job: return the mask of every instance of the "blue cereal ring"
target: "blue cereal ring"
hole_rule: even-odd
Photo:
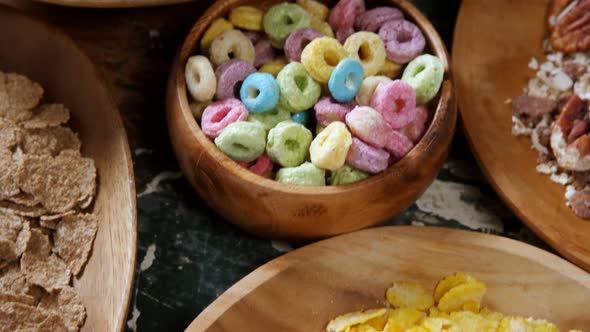
[[[272,75],[267,73],[252,73],[244,80],[240,89],[240,97],[242,102],[250,113],[261,113],[273,110],[279,102],[280,91],[278,83]]]
[[[345,58],[339,62],[333,71],[328,82],[328,87],[331,94],[334,99],[340,102],[347,102],[353,99],[358,92],[362,83],[364,72],[362,66],[358,60],[350,58]]]
[[[304,111],[303,111],[295,113],[291,116],[291,118],[293,121],[303,125],[306,126],[309,124],[309,121],[311,117],[310,113],[312,113],[308,110]]]

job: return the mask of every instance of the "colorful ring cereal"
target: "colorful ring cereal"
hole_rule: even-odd
[[[201,121],[202,115],[206,107],[208,107],[211,103],[211,101],[199,102],[197,102],[193,101],[189,103],[189,106],[191,110],[191,112],[197,121]]]
[[[399,9],[390,7],[376,7],[363,13],[356,18],[355,23],[355,27],[359,30],[364,31],[377,32],[386,22],[400,20],[404,19],[404,15]]]
[[[337,121],[331,123],[319,134],[316,137],[312,142],[309,149],[311,162],[317,167],[329,170],[336,170],[344,165],[350,146],[352,143],[352,137],[345,124],[341,122]]]
[[[210,59],[214,64],[219,65],[231,59],[241,59],[253,64],[255,56],[255,50],[251,41],[239,30],[231,29],[223,32],[212,41],[210,49]]]
[[[354,135],[368,144],[378,148],[383,148],[390,139],[390,137],[392,130],[385,122],[380,113],[370,107],[364,106],[358,106],[346,115],[346,123]]]
[[[418,104],[424,104],[428,102],[437,95],[443,80],[444,72],[444,68],[440,59],[429,54],[424,54],[417,57],[411,62],[407,66],[402,76],[402,80],[408,83],[415,91]]]
[[[240,6],[231,10],[229,17],[229,21],[235,26],[246,30],[259,31],[263,30],[262,25],[262,21],[264,13],[263,11],[257,8],[250,6]]]
[[[309,109],[305,111],[302,111],[295,113],[291,116],[291,120],[302,125],[307,126],[309,123],[311,117]]]
[[[310,28],[304,28],[291,33],[285,41],[284,50],[287,57],[290,61],[295,61],[299,62],[301,59],[301,53],[304,46],[305,46],[314,39],[322,37],[321,33]]]
[[[225,31],[233,29],[235,27],[230,22],[223,18],[218,18],[211,23],[210,27],[206,30],[201,39],[201,50],[206,53],[209,51],[211,44],[215,38]]]
[[[264,177],[268,177],[272,172],[274,166],[272,160],[264,153],[259,157],[252,163],[247,163],[241,162],[240,164],[252,172],[256,174]]]
[[[216,69],[215,72],[217,79],[217,87],[216,98],[222,100],[235,97],[237,92],[239,92],[238,88],[242,81],[249,75],[257,71],[250,63],[243,60],[230,60],[225,62]]]
[[[330,176],[328,179],[328,183],[331,185],[343,185],[353,183],[368,178],[369,174],[354,168],[348,165],[343,165],[342,167],[336,170],[331,172]]]
[[[244,105],[238,99],[228,99],[226,100],[216,102],[206,107],[203,113],[201,121],[201,127],[204,134],[211,138],[215,138],[219,136],[224,129],[232,123],[246,120],[248,116],[248,112]]]
[[[371,99],[371,107],[378,111],[382,115],[386,122],[390,126],[394,129],[399,129],[414,121],[416,115],[415,111],[416,105],[416,95],[413,88],[405,82],[400,80],[396,80],[389,83],[379,85],[376,89]]]
[[[263,21],[264,30],[269,36],[275,47],[282,48],[287,37],[293,32],[306,27],[309,27],[310,23],[310,16],[305,10],[298,5],[290,3],[281,3],[270,8],[264,16]]]
[[[296,4],[302,7],[311,17],[319,20],[324,21],[328,18],[330,11],[328,7],[321,3],[317,1],[313,0],[296,0]]]
[[[279,72],[288,64],[288,60],[284,57],[278,57],[271,61],[266,63],[259,68],[259,72],[264,72],[269,73],[275,77],[277,77]]]
[[[336,65],[344,58],[348,56],[348,52],[344,48],[336,39],[328,37],[322,37],[313,40],[304,48],[301,57],[301,62],[305,67],[313,79],[321,83],[327,83]]]
[[[277,173],[275,180],[279,182],[284,183],[308,186],[325,186],[325,170],[318,168],[309,162],[306,162],[301,165],[297,167],[293,167],[281,168]]]
[[[187,88],[192,96],[196,101],[203,102],[213,99],[217,88],[217,80],[212,66],[208,59],[204,56],[198,55],[196,56],[192,56],[188,59],[185,70],[185,77]]]
[[[351,145],[346,159],[346,163],[362,171],[373,174],[378,173],[386,169],[389,165],[389,153],[385,150],[376,148],[364,143],[359,139],[353,136]]]
[[[353,34],[347,38],[344,44],[344,47],[352,57],[360,61],[363,68],[365,77],[376,75],[385,64],[386,56],[385,48],[382,40],[376,33],[361,31]]]
[[[342,44],[344,44],[347,38],[349,38],[352,34],[356,33],[355,32],[354,28],[350,27],[345,27],[347,28],[340,28],[336,30],[335,34],[335,38]]]
[[[380,84],[384,84],[388,83],[392,81],[391,79],[385,76],[369,76],[364,79],[359,90],[355,99],[359,106],[369,106],[372,97],[376,89]]]
[[[314,106],[315,113],[317,122],[322,126],[326,126],[335,121],[344,122],[346,114],[350,112],[356,105],[353,103],[348,103],[344,104],[338,103],[330,97],[322,97]]]
[[[255,57],[253,65],[257,68],[271,61],[275,58],[275,53],[270,40],[265,36],[254,43]]]
[[[316,18],[312,17],[311,20],[310,24],[310,28],[319,32],[324,36],[334,38],[334,33],[330,25],[325,21],[320,20]]]
[[[379,31],[379,35],[383,40],[387,54],[387,58],[399,64],[406,64],[422,53],[425,47],[426,42],[423,34],[419,27],[408,21],[405,20],[389,21],[381,27]]]
[[[384,64],[382,68],[379,70],[378,75],[384,76],[388,77],[392,79],[398,78],[402,72],[403,66],[392,61],[388,59],[386,59]]]
[[[291,62],[283,68],[276,78],[280,88],[280,103],[289,110],[293,112],[299,112],[311,108],[317,101],[321,94],[321,86],[316,82],[313,79],[302,64],[297,62]]]
[[[240,121],[232,123],[224,129],[218,137],[214,141],[218,148],[235,161],[250,162],[255,160],[264,153],[266,142],[266,133],[262,126],[256,123]]]
[[[390,153],[392,157],[394,157],[398,160],[402,159],[413,147],[414,145],[410,139],[404,135],[395,130],[391,132],[390,138],[386,144],[385,149]]]
[[[279,123],[283,121],[291,120],[291,113],[278,105],[275,109],[267,112],[261,113],[249,113],[247,121],[260,123],[264,127],[266,131],[268,131],[273,128]]]
[[[354,99],[360,88],[364,75],[363,67],[358,60],[351,58],[345,58],[335,67],[328,82],[328,86],[331,94],[334,99],[340,102],[348,102]]]
[[[284,167],[292,167],[297,166],[304,162],[308,154],[308,150],[312,140],[312,133],[307,128],[300,124],[290,121],[285,121],[280,123],[269,131],[268,136],[268,140],[266,150],[270,158]]]
[[[406,136],[415,144],[421,139],[424,134],[426,130],[426,125],[429,115],[428,110],[424,105],[416,107],[416,117],[414,121],[398,131]]]
[[[240,96],[243,103],[250,113],[261,113],[273,110],[279,102],[279,94],[280,92],[278,83],[272,75],[267,73],[252,73],[242,83],[240,90]]]
[[[333,29],[338,30],[341,28],[353,28],[356,18],[365,11],[365,7],[364,0],[340,0],[332,9],[329,16],[329,23]]]

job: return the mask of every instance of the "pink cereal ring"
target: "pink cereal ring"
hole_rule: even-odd
[[[206,107],[203,113],[201,121],[201,127],[206,136],[212,138],[217,138],[225,128],[232,123],[246,120],[248,116],[248,112],[246,108],[240,100],[232,98],[216,102]]]
[[[336,35],[336,39],[342,44],[344,44],[347,38],[353,34],[354,34],[355,31],[354,28],[350,27],[344,27],[346,28],[341,28],[337,29],[335,35]]]
[[[429,115],[426,106],[423,105],[416,108],[416,117],[414,121],[399,130],[399,131],[406,136],[415,144],[421,139],[424,134],[426,130],[426,125]]]
[[[350,112],[356,105],[352,102],[344,104],[339,103],[329,97],[322,97],[314,106],[315,113],[316,119],[321,126],[327,126],[331,123],[335,121],[345,122],[345,118],[346,114]]]
[[[388,59],[399,64],[405,64],[409,62],[419,55],[422,54],[426,43],[425,38],[419,27],[408,21],[404,20],[397,20],[385,23],[379,30],[379,34],[384,43]]]
[[[390,138],[386,144],[385,149],[393,156],[397,159],[401,159],[412,149],[414,145],[410,139],[397,131],[393,130],[390,135]]]
[[[266,153],[265,153],[256,159],[256,161],[252,165],[248,167],[249,170],[254,173],[264,177],[268,176],[271,173],[273,169],[273,164],[272,160],[268,157]]]
[[[391,139],[390,135],[393,130],[388,126],[379,112],[367,106],[358,106],[346,115],[346,123],[353,135],[359,138],[365,142],[377,148],[383,148]]]
[[[330,13],[328,21],[331,27],[335,30],[342,28],[353,28],[356,18],[365,11],[365,7],[364,0],[340,0],[332,9]]]
[[[404,19],[404,15],[399,9],[390,7],[377,7],[372,9],[365,12],[357,17],[355,21],[355,26],[357,30],[366,31],[377,32],[386,22]]]
[[[346,159],[346,163],[360,170],[374,174],[378,173],[386,169],[389,165],[389,160],[390,156],[388,152],[382,149],[379,149],[366,144],[356,137],[352,137],[352,144],[349,149]]]
[[[317,31],[310,28],[304,28],[291,33],[285,42],[284,49],[286,56],[292,61],[301,62],[301,55],[303,48],[313,40],[317,38],[323,37],[323,34]]]
[[[250,74],[256,72],[255,66],[244,60],[233,59],[224,62],[216,68],[215,73],[217,80],[217,90],[216,95],[219,100],[234,98],[236,97],[235,93],[238,91],[242,81]]]
[[[408,84],[400,80],[395,80],[391,82],[379,85],[371,98],[370,105],[382,115],[388,125],[395,129],[401,128],[412,122],[416,117],[416,95],[412,87]]]

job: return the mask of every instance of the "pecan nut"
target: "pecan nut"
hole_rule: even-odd
[[[568,53],[578,52],[582,52],[590,50],[590,0],[554,0],[550,8],[550,23],[554,23],[551,30],[551,45],[555,50]]]
[[[588,133],[589,121],[588,112],[585,107],[585,102],[576,95],[572,95],[569,99],[561,111],[560,115],[553,125],[550,139],[551,147],[559,166],[567,170],[582,171],[590,170],[590,134]]]

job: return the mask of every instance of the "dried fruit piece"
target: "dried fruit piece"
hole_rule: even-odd
[[[12,73],[5,73],[0,71],[0,116],[16,122],[27,120],[31,118],[32,114],[31,109],[37,106],[43,95],[43,88],[38,84],[21,75]]]
[[[91,214],[77,214],[65,216],[57,225],[54,235],[54,251],[67,263],[74,275],[79,274],[88,259],[97,230],[97,217]]]
[[[392,286],[386,290],[386,296],[389,303],[396,308],[411,308],[423,311],[427,310],[434,305],[434,301],[432,295],[427,293],[425,289],[418,283],[407,281],[401,281],[399,282],[394,282]]]
[[[86,312],[85,308],[76,292],[72,287],[66,286],[66,287],[48,294],[41,299],[38,306],[40,308],[52,312],[61,316],[65,325],[69,331],[77,331],[83,324],[86,317]]]
[[[62,104],[43,104],[33,111],[33,117],[30,119],[22,123],[21,126],[26,129],[37,129],[58,126],[67,122],[70,117],[70,113],[68,109]]]
[[[445,293],[438,302],[438,308],[444,312],[448,312],[462,310],[465,304],[470,303],[473,301],[480,304],[487,289],[484,283],[476,281],[471,281],[454,287]]]
[[[355,325],[361,324],[366,322],[377,317],[383,316],[387,313],[387,309],[383,308],[378,309],[373,309],[364,311],[354,312],[348,313],[337,317],[331,321],[329,323],[326,329],[327,332],[342,332],[346,330],[346,329]]]

